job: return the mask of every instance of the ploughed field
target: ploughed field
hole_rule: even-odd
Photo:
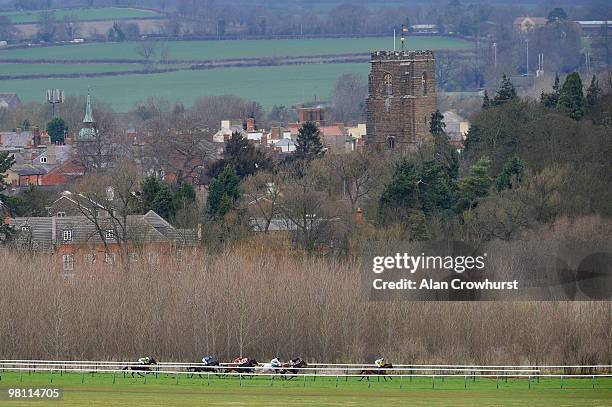
[[[146,68],[137,49],[142,42],[75,44],[0,50],[0,92],[16,92],[23,102],[42,101],[46,88],[64,89],[67,95],[84,95],[90,87],[95,98],[112,104],[116,111],[124,112],[151,96],[162,97],[189,105],[199,97],[230,94],[259,102],[268,109],[275,105],[291,105],[314,99],[323,100],[328,98],[338,77],[344,73],[355,73],[364,76],[369,72],[368,53],[374,50],[392,48],[392,38],[322,38],[318,39],[198,41],[172,41],[156,44],[156,52],[152,59],[157,61],[163,52],[170,64],[154,64]],[[407,41],[407,49],[422,49],[468,51],[473,47],[468,41],[443,37],[410,37]],[[134,73],[145,68],[170,70],[170,72]],[[224,61],[226,67],[209,69],[211,61]],[[201,64],[209,64],[204,71],[190,69]],[[361,54],[356,62],[345,56]],[[306,60],[295,60],[303,55]]]
[[[609,406],[612,399],[612,378],[597,378],[594,389],[591,379],[565,379],[563,389],[558,378],[543,378],[538,382],[532,378],[530,389],[527,379],[510,379],[506,381],[486,378],[468,379],[467,386],[463,378],[436,378],[433,387],[431,378],[403,378],[401,385],[398,377],[386,382],[373,376],[369,384],[366,380],[359,382],[357,378],[327,377],[308,378],[298,377],[288,381],[266,377],[244,378],[240,380],[237,376],[218,378],[212,374],[209,382],[206,375],[202,378],[191,378],[181,375],[177,383],[176,376],[160,374],[157,378],[151,373],[145,379],[107,373],[86,374],[37,372],[30,374],[26,371],[21,374],[13,372],[1,372],[0,386],[2,390],[15,387],[61,388],[64,392],[62,401],[0,402],[4,406],[52,406],[56,405],[69,406],[93,405],[106,406],[185,406],[204,405],[227,406],[243,405],[262,406],[369,406],[373,405],[396,406],[529,406]]]

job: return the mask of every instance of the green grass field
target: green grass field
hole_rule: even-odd
[[[434,389],[430,378],[403,379],[400,386],[399,378],[386,382],[373,379],[369,388],[367,381],[358,382],[356,378],[318,378],[314,381],[310,376],[305,383],[302,377],[287,381],[265,378],[244,378],[241,382],[237,377],[220,379],[213,376],[208,384],[207,379],[179,377],[178,385],[174,376],[161,375],[157,378],[153,375],[148,375],[146,384],[143,378],[124,378],[122,374],[116,374],[114,384],[112,374],[75,374],[23,373],[21,379],[18,373],[4,371],[0,383],[0,388],[22,387],[59,388],[64,390],[63,401],[1,402],[3,406],[79,406],[83,405],[106,406],[185,406],[204,405],[227,406],[245,405],[256,406],[365,406],[374,404],[388,406],[518,406],[608,406],[612,404],[612,379],[598,379],[593,390],[591,379],[566,379],[562,390],[559,379],[543,379],[539,382],[532,380],[530,389],[526,379],[506,381],[480,378],[473,382],[469,379],[464,389],[464,378],[436,378]]]
[[[138,63],[128,64],[95,63],[89,64],[47,64],[9,63],[0,63],[0,75],[17,75],[50,74],[77,73],[90,73],[113,72],[136,70],[143,70],[143,65]],[[163,65],[164,68],[178,66],[176,65]]]
[[[87,78],[10,80],[0,80],[0,92],[16,92],[24,103],[34,101],[44,102],[45,89],[56,88],[65,90],[66,95],[85,95],[90,87],[95,98],[112,104],[115,111],[122,112],[130,110],[137,102],[146,100],[150,96],[160,97],[190,105],[197,99],[204,96],[221,95],[234,95],[259,102],[268,109],[275,105],[283,104],[287,106],[309,100],[323,100],[327,99],[338,77],[344,73],[355,73],[366,77],[370,64],[317,64],[269,67],[232,68],[194,71],[183,71],[158,74],[136,74],[119,76]]]
[[[393,45],[393,38],[370,37],[366,38],[333,38],[311,39],[263,40],[192,41],[176,41],[164,43],[169,53],[169,58],[175,60],[200,60],[251,57],[273,57],[307,55],[336,54],[343,54],[361,52],[368,52],[379,49],[391,49]],[[120,59],[142,59],[136,50],[140,42],[126,42],[124,43],[107,43],[75,44],[60,46],[0,50],[0,59],[33,59],[74,60],[82,59],[89,60]],[[455,50],[468,49],[472,47],[470,42],[459,39],[443,37],[409,37],[405,45],[409,49],[451,49]]]
[[[124,112],[132,108],[135,103],[153,96],[181,102],[187,105],[203,96],[232,94],[259,102],[266,108],[281,104],[290,105],[314,99],[327,99],[338,77],[344,73],[356,73],[366,77],[370,64],[343,64],[314,64],[287,66],[253,67],[177,72],[147,75],[133,75],[87,78],[8,80],[0,81],[0,92],[17,92],[23,102],[40,101],[45,90],[49,88],[65,89],[66,94],[82,95],[91,87],[96,98],[112,104],[116,111]],[[169,58],[177,60],[193,60],[333,54],[364,52],[392,47],[392,38],[337,39],[197,41],[168,42]],[[139,69],[138,64],[103,64],[110,59],[140,59],[136,51],[137,43],[96,43],[26,49],[0,50],[0,62],[4,59],[49,59],[67,61],[59,64],[0,64],[0,74],[9,75],[48,73],[104,72]],[[466,49],[471,47],[470,42],[446,37],[413,37],[406,42],[409,49]],[[74,65],[68,61],[79,59],[94,60],[100,63]]]
[[[82,21],[103,20],[111,20],[137,18],[151,18],[158,17],[161,15],[153,11],[133,8],[105,7],[99,8],[65,9],[58,9],[53,11],[57,20],[61,20],[67,15],[76,15],[78,19]],[[38,21],[41,11],[25,12],[16,11],[14,12],[0,12],[0,15],[8,17],[13,24],[20,24],[35,23]]]

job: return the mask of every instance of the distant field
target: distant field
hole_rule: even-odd
[[[393,45],[393,38],[369,37],[367,38],[334,38],[312,39],[274,40],[239,40],[217,41],[180,41],[166,42],[170,59],[179,60],[196,60],[247,57],[274,57],[287,56],[368,52],[379,49],[391,49]],[[141,59],[136,50],[140,43],[129,42],[125,43],[99,43],[5,50],[0,50],[0,59],[43,59],[68,60]],[[459,39],[443,37],[409,37],[406,42],[406,48],[411,49],[451,49],[455,50],[468,49],[472,47],[470,42]]]
[[[281,104],[290,105],[313,99],[327,99],[338,77],[344,73],[357,73],[365,77],[369,71],[369,63],[356,64],[317,64],[269,67],[232,68],[194,71],[185,71],[157,74],[86,78],[18,80],[0,80],[0,92],[17,92],[23,102],[42,101],[45,89],[52,88],[64,89],[67,95],[84,95],[90,86],[95,98],[111,103],[117,112],[126,112],[137,102],[145,100],[150,96],[162,97],[189,105],[202,96],[231,94],[260,102],[266,108]]]
[[[138,70],[143,69],[143,65],[138,63],[128,64],[113,64],[103,63],[81,64],[47,64],[9,63],[0,63],[0,75],[21,75],[44,74],[79,73],[115,72],[123,71]],[[176,65],[164,65],[164,67],[174,66]]]
[[[498,390],[495,379],[479,379],[474,383],[470,380],[465,389],[463,378],[437,379],[433,390],[431,378],[403,379],[402,389],[398,378],[388,382],[373,380],[369,388],[367,381],[358,382],[356,378],[338,380],[334,377],[303,380],[299,377],[289,381],[276,380],[272,382],[267,378],[245,378],[240,382],[237,377],[217,379],[213,374],[209,385],[206,379],[180,377],[178,385],[173,375],[148,376],[146,384],[143,378],[123,378],[122,374],[117,374],[114,382],[111,374],[73,374],[23,373],[21,381],[18,374],[3,372],[1,385],[3,389],[17,387],[61,388],[64,392],[63,401],[31,401],[3,402],[3,406],[135,406],[151,407],[164,406],[183,406],[188,407],[205,405],[226,406],[246,405],[253,406],[405,406],[429,407],[508,406],[522,407],[527,406],[610,406],[612,391],[610,379],[599,379],[596,388],[592,388],[591,379],[566,379],[564,389],[560,388],[558,379],[542,379],[539,384],[533,379],[530,390],[525,379],[521,380],[500,381]]]
[[[126,19],[135,18],[147,18],[158,17],[161,15],[153,11],[133,8],[104,7],[102,8],[63,9],[54,10],[56,19],[61,20],[65,16],[75,14],[81,21]],[[37,22],[41,12],[39,11],[31,12],[0,12],[0,15],[9,17],[12,23],[17,24],[24,24]]]
[[[134,104],[151,96],[162,97],[188,105],[202,96],[232,94],[256,101],[268,109],[275,105],[291,105],[314,99],[323,100],[328,98],[337,79],[342,73],[357,73],[365,78],[369,70],[369,63],[354,63],[313,64],[282,66],[260,66],[194,71],[190,70],[157,74],[136,74],[90,78],[42,79],[14,79],[0,81],[0,92],[16,92],[24,102],[39,101],[47,88],[63,88],[67,94],[83,95],[91,87],[95,97],[111,104],[117,112],[124,112],[132,108]],[[242,58],[248,57],[259,58],[307,55],[366,53],[376,49],[392,49],[392,38],[345,38],[339,39],[197,41],[168,42],[163,45],[169,50],[169,58],[176,61]],[[113,72],[141,69],[143,65],[136,63],[116,64],[109,60],[134,61],[141,58],[135,50],[140,43],[100,43],[7,50],[0,51],[0,61],[8,59],[26,60],[37,59],[60,61],[56,64],[19,63],[15,64],[0,63],[0,75],[20,75],[76,73]],[[446,37],[410,37],[407,42],[408,49],[465,49],[471,47],[470,42]],[[90,60],[96,62],[89,64],[73,64],[71,60]]]

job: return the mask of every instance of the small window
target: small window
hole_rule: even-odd
[[[41,158],[40,156],[40,163],[44,163],[43,164],[47,163],[47,158],[46,156],[42,156]]]
[[[27,186],[25,187],[30,186],[30,178],[28,177],[26,177],[24,183],[24,185]]]
[[[94,264],[96,261],[96,254],[94,253],[88,253],[86,257],[87,262],[90,264]]]
[[[384,86],[385,94],[389,96],[393,94],[393,79],[391,74],[388,73],[384,75]]]
[[[113,240],[115,238],[114,231],[111,229],[105,231],[105,239],[108,240]]]
[[[61,211],[56,213],[58,214],[55,216],[60,217],[62,218],[66,216],[66,213]]]
[[[63,233],[63,240],[64,242],[68,242],[72,241],[72,230],[64,230]]]
[[[74,268],[74,256],[71,254],[67,254],[63,255],[63,270],[66,271],[72,271]]]
[[[132,262],[137,262],[139,257],[138,258],[138,253],[132,252],[130,253],[129,254],[129,261]]]
[[[428,77],[426,72],[423,72],[421,81],[422,83],[422,91],[423,95],[426,95],[428,92],[428,88],[427,81]]]
[[[395,143],[395,137],[391,136],[390,135],[387,139],[388,147],[389,150],[394,150],[396,146]]]

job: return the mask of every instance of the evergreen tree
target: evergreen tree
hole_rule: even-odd
[[[584,116],[585,110],[585,104],[586,104],[583,92],[583,85],[580,76],[576,71],[567,76],[562,87],[559,95],[558,108],[565,113],[571,118],[575,120],[579,120]]]
[[[423,163],[419,171],[419,178],[417,182],[419,203],[420,209],[426,214],[430,214],[448,210],[452,208],[454,203],[454,180],[448,176],[446,169],[439,162],[429,160]]]
[[[450,178],[457,178],[459,166],[458,156],[456,148],[451,145],[449,138],[445,131],[446,124],[443,122],[444,116],[437,110],[431,115],[430,133],[432,134],[434,141],[434,153],[435,161],[443,167]]]
[[[598,101],[601,90],[599,86],[599,83],[595,75],[592,76],[591,82],[586,94],[586,103],[589,108],[592,108]]]
[[[380,215],[384,217],[389,209],[406,208],[414,208],[418,206],[417,184],[418,178],[417,170],[413,164],[406,159],[403,159],[397,164],[392,178],[383,191],[379,200],[379,209]],[[382,219],[383,223],[387,219]]]
[[[320,132],[316,124],[313,122],[308,121],[303,124],[299,130],[296,144],[295,158],[310,161],[316,158],[320,158],[323,154],[323,146],[321,141]]]
[[[562,20],[567,20],[567,14],[563,8],[557,7],[556,7],[548,14],[547,18],[547,22],[549,23],[554,22],[558,22]]]
[[[439,110],[437,110],[431,115],[430,126],[430,132],[433,136],[438,135],[445,134],[445,131],[446,125],[443,120],[444,116],[441,114]]]
[[[161,187],[155,196],[151,204],[152,210],[162,217],[166,219],[171,219],[175,214],[173,206],[173,197],[170,188],[166,183],[162,183]]]
[[[173,197],[173,208],[175,214],[180,210],[185,208],[196,201],[196,193],[194,189],[190,184],[183,182],[175,193]]]
[[[500,191],[504,189],[511,189],[513,186],[512,181],[514,180],[520,183],[524,172],[525,164],[519,157],[515,156],[507,161],[502,171],[499,175],[496,182],[497,190]]]
[[[490,107],[491,103],[487,90],[485,88],[484,93],[482,107],[484,109]]]
[[[4,215],[4,211],[8,210],[4,203],[5,197],[1,192],[5,190],[8,185],[6,184],[5,180],[6,176],[5,174],[11,167],[15,163],[14,156],[9,154],[8,152],[0,152],[0,218]],[[0,243],[6,242],[10,240],[14,233],[13,228],[7,225],[0,221]]]
[[[68,132],[68,128],[64,120],[60,118],[53,118],[47,125],[47,132],[49,135],[51,143],[63,143],[65,138],[65,134]]]
[[[552,93],[546,93],[542,90],[541,99],[541,104],[549,108],[553,108],[557,107],[558,102],[559,98],[560,88],[560,82],[558,72],[555,76],[555,80],[552,89]]]
[[[227,165],[231,165],[235,170],[238,176],[242,179],[253,174],[259,170],[270,170],[272,166],[272,162],[264,151],[258,148],[246,138],[236,131],[226,143],[224,150],[224,158],[213,163],[208,170],[208,175],[213,178],[217,177],[224,169]]]
[[[458,187],[459,187],[458,194],[457,211],[459,212],[474,207],[477,203],[478,199],[486,196],[489,192],[492,183],[492,179],[489,175],[489,171],[491,163],[489,159],[483,157],[471,168],[469,174],[459,180]]]
[[[212,218],[221,219],[229,212],[234,209],[235,209],[236,203],[240,197],[240,187],[239,189],[240,180],[232,166],[228,165],[218,177],[212,180],[209,186],[209,192],[207,200],[207,214]]]
[[[142,211],[145,212],[153,208],[153,202],[158,194],[162,187],[162,181],[154,176],[148,176],[142,181],[141,186],[141,191],[140,195],[142,206]]]
[[[510,80],[510,78],[503,74],[501,84],[491,104],[494,106],[498,106],[515,99],[517,96],[516,91],[513,85]]]

